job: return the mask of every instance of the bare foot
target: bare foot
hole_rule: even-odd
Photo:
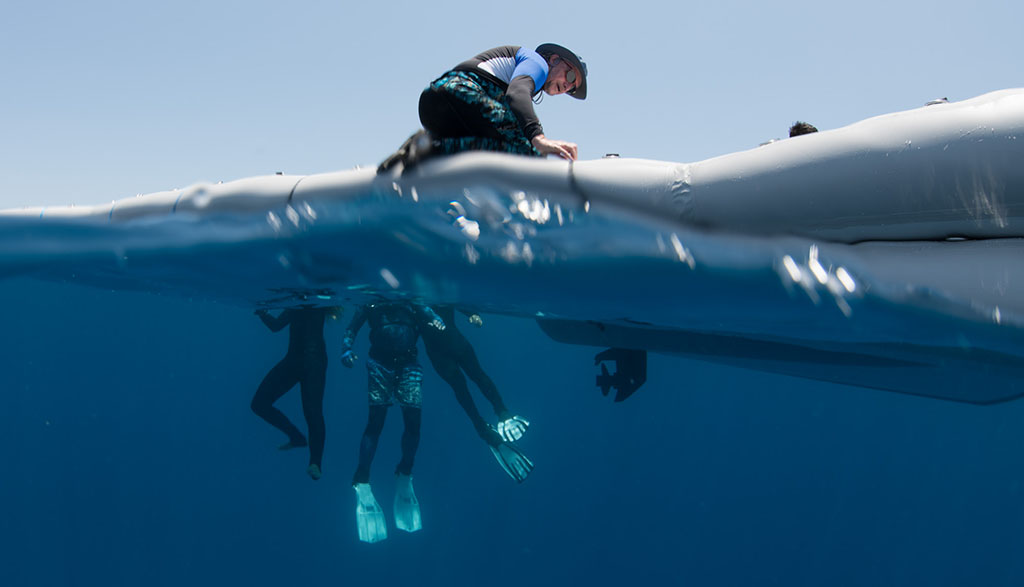
[[[279,450],[289,450],[308,446],[308,442],[303,438],[291,440],[279,446]]]

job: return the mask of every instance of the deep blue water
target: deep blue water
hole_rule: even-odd
[[[876,358],[903,352],[932,369],[877,368],[872,380],[922,394],[927,383],[906,380],[918,372],[970,399],[990,398],[983,386],[1002,385],[1003,398],[1024,392],[1014,376],[1023,352],[1020,241],[839,244],[712,233],[608,209],[562,206],[541,196],[484,189],[418,195],[369,192],[352,201],[268,202],[243,213],[162,213],[121,221],[106,213],[71,221],[57,214],[3,218],[0,228],[0,301],[5,309],[5,368],[0,373],[1,448],[0,585],[282,585],[311,584],[548,586],[570,584],[803,585],[1024,585],[1024,427],[1024,402],[982,407],[795,378],[652,353],[646,386],[624,403],[615,404],[595,388],[593,357],[602,348],[556,344],[528,316],[565,317],[804,344],[791,356],[804,373],[835,369],[839,380],[870,370],[861,363],[817,363],[800,352],[830,351],[848,358],[868,348]],[[533,422],[521,445],[537,465],[529,480],[518,486],[502,472],[443,382],[426,368],[423,437],[414,474],[425,529],[412,535],[394,529],[391,508],[402,418],[392,412],[373,468],[373,489],[392,525],[386,542],[365,545],[357,539],[352,475],[367,411],[365,368],[342,368],[339,344],[354,305],[377,293],[485,307],[483,329],[460,324],[512,410]],[[285,354],[287,333],[271,333],[251,312],[256,305],[293,306],[303,292],[324,305],[346,304],[342,320],[328,325],[327,444],[321,481],[307,478],[305,451],[279,452],[282,435],[250,412],[249,401],[266,372]],[[297,389],[277,403],[304,429]],[[726,345],[718,354],[739,364],[755,360]],[[356,349],[366,355],[365,332]]]
[[[521,445],[538,467],[520,487],[500,470],[443,383],[427,367],[423,439],[414,475],[425,528],[412,535],[391,528],[388,541],[371,545],[357,541],[351,476],[366,412],[366,370],[341,368],[337,348],[351,309],[326,331],[331,359],[325,408],[328,428],[323,480],[313,483],[305,474],[306,454],[276,451],[282,436],[249,411],[249,399],[265,373],[285,353],[287,334],[272,334],[246,308],[198,300],[12,279],[3,284],[5,369],[0,374],[1,483],[0,585],[25,585],[472,585],[510,586],[579,584],[794,585],[1021,585],[1024,572],[1024,404],[1017,402],[981,407],[848,387],[652,355],[648,384],[626,403],[614,404],[594,388],[593,354],[600,349],[556,344],[530,320],[487,315],[482,330],[461,325],[511,408],[533,422]],[[385,429],[373,474],[374,489],[391,523],[392,477],[401,425],[396,411]],[[279,404],[297,422],[302,422],[296,391]]]

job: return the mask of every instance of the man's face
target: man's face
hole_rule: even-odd
[[[579,80],[580,74],[558,55],[554,55],[549,58],[549,71],[547,79],[543,87],[543,91],[550,95],[557,95],[566,93],[575,89]]]

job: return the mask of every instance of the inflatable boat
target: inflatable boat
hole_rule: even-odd
[[[197,291],[233,288],[230,257],[238,246],[286,257],[280,266],[255,268],[264,278],[232,300],[268,304],[267,290],[320,291],[314,303],[336,303],[339,296],[410,295],[433,302],[466,304],[505,314],[538,317],[545,333],[565,343],[668,353],[766,371],[967,402],[992,403],[1023,395],[1024,311],[1024,89],[1013,89],[871,118],[842,128],[786,139],[692,164],[616,157],[570,162],[476,152],[428,160],[411,169],[381,174],[370,168],[302,176],[275,175],[176,189],[90,206],[52,206],[0,211],[0,253],[26,274],[112,286]],[[206,273],[183,286],[173,273],[195,267],[189,252],[224,257],[222,276]],[[184,250],[160,272],[126,260]],[[373,237],[349,238],[361,227],[375,227]],[[609,273],[634,285],[608,284]],[[554,296],[535,293],[545,287],[562,292]],[[83,259],[118,259],[82,266]],[[299,298],[273,298],[286,304]]]

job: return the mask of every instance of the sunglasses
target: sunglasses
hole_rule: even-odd
[[[566,82],[573,85],[572,89],[568,92],[573,92],[576,90],[577,74],[575,70],[570,66],[565,76]],[[552,64],[555,65],[563,61],[560,56],[555,55]]]
[[[577,75],[574,70],[570,68],[567,72],[565,77],[567,82],[574,85],[577,80]]]

